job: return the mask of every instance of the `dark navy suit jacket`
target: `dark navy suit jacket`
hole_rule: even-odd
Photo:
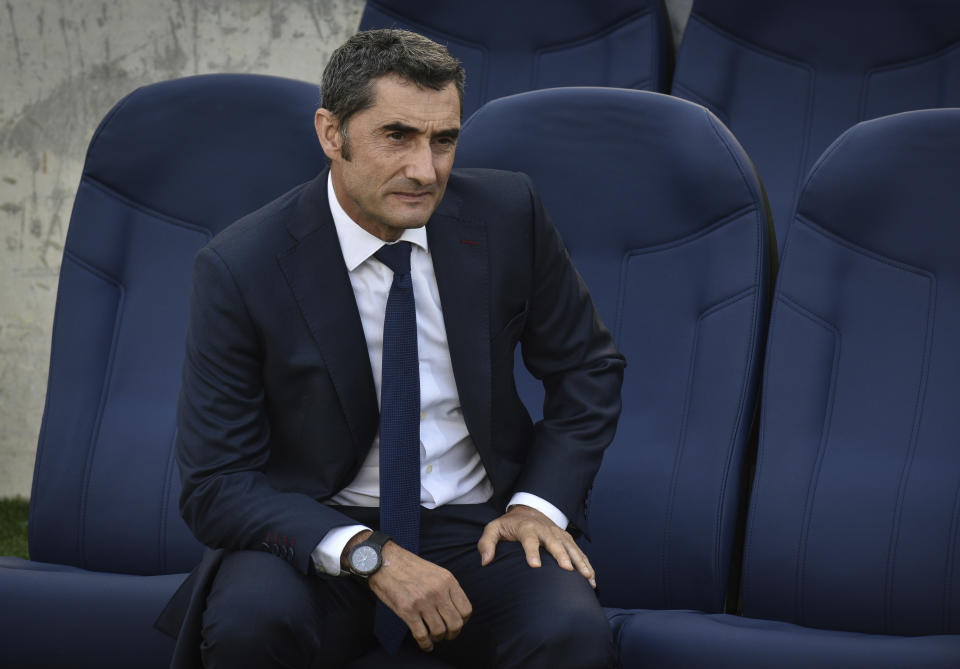
[[[215,549],[268,549],[306,574],[312,569],[310,552],[331,528],[354,522],[323,502],[353,481],[378,429],[378,405],[361,322],[329,208],[325,172],[225,229],[197,255],[178,421],[177,455],[182,479],[181,511],[198,540]],[[546,499],[563,511],[576,529],[586,530],[585,500],[618,421],[623,362],[527,177],[521,174],[472,169],[452,171],[444,199],[425,227],[438,285],[454,373],[465,420],[493,486],[495,503],[502,506],[520,489]],[[513,381],[514,351],[519,341],[527,367],[545,383],[544,419],[534,425],[517,394]],[[188,583],[197,609],[219,558],[210,554]],[[162,627],[172,631],[189,612],[180,611]]]

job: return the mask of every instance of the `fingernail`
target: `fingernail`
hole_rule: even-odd
[[[593,578],[592,577],[589,581],[591,585],[594,589],[597,587],[596,580]]]

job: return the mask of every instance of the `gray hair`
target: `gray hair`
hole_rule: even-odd
[[[370,107],[373,103],[372,80],[388,74],[396,74],[422,87],[440,90],[452,82],[456,88],[462,114],[465,73],[461,65],[445,47],[419,34],[399,29],[379,29],[359,32],[335,50],[323,73],[321,85],[321,105],[339,120],[341,132],[345,134],[345,124],[353,114]]]

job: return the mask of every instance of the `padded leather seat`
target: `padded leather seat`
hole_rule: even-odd
[[[853,633],[808,628],[781,622],[688,611],[635,611],[623,612],[611,610],[609,614],[621,652],[621,666],[625,669],[699,668],[734,669],[746,668],[809,669],[813,667],[828,667],[832,669],[943,669],[957,666],[958,650],[957,638],[950,635],[915,637]]]
[[[187,304],[193,255],[214,234],[240,216],[315,175],[324,165],[311,122],[318,98],[318,87],[295,81],[251,75],[209,75],[141,87],[119,102],[100,124],[90,144],[67,235],[55,312],[49,381],[30,504],[29,543],[32,560],[0,559],[0,626],[4,631],[0,665],[15,667],[168,667],[173,641],[152,628],[154,619],[202,553],[178,514],[179,478],[173,459],[175,415],[187,319]]]
[[[585,546],[597,571],[600,601],[608,606],[724,610],[738,512],[742,464],[753,419],[769,297],[771,243],[760,185],[743,150],[713,115],[698,105],[656,93],[604,88],[565,88],[528,92],[490,102],[473,115],[463,128],[456,164],[523,171],[532,178],[602,316],[628,361],[623,389],[623,410],[616,438],[606,453],[588,505],[591,539]],[[541,416],[542,390],[518,363],[517,389],[534,416]]]
[[[742,613],[750,618],[636,614],[623,621],[622,666],[701,666],[960,667],[960,449],[956,448],[960,425],[960,271],[960,109],[912,111],[858,124],[835,141],[811,171],[785,242],[768,337],[757,470],[749,511],[742,580]]]

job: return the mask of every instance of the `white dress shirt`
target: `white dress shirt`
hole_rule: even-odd
[[[470,504],[486,502],[493,495],[493,489],[464,420],[451,362],[437,284],[425,228],[406,229],[400,239],[412,243],[410,266],[416,310],[420,384],[420,451],[421,505],[429,509],[448,504]],[[381,392],[383,329],[386,304],[394,273],[372,256],[386,243],[356,224],[343,209],[334,192],[332,178],[328,175],[327,189],[331,212],[358,307],[369,355],[378,402]],[[366,458],[354,480],[327,502],[332,505],[379,507],[379,432]],[[312,555],[317,571],[339,575],[342,551],[351,538],[366,527],[362,525],[349,525],[333,529],[321,540]],[[530,493],[517,492],[507,505],[524,504],[540,510],[559,526],[565,529],[569,519],[554,505]]]

